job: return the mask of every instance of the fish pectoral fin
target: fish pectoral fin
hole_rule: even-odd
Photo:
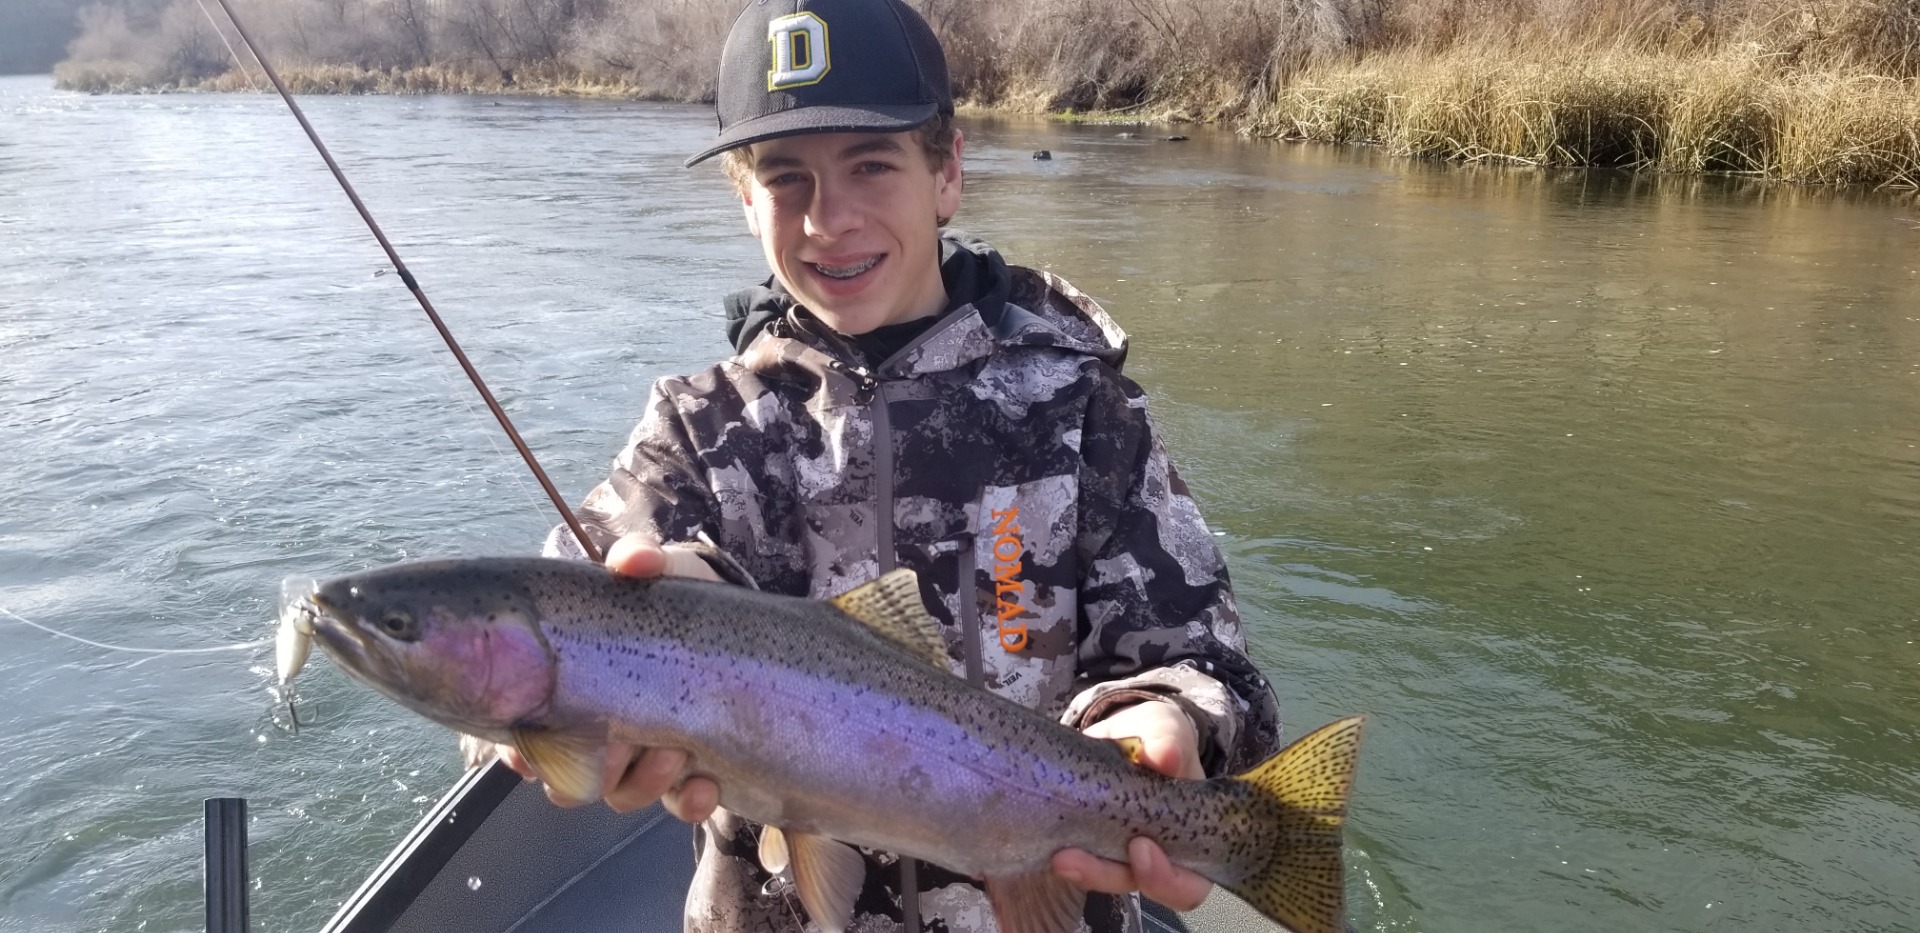
[[[1001,933],[1071,933],[1079,925],[1085,910],[1086,892],[1063,879],[1049,867],[1019,875],[990,877],[986,881],[986,889]]]
[[[855,848],[827,837],[808,833],[779,833],[789,854],[795,890],[810,918],[828,933],[843,933],[850,922],[855,902],[865,883],[866,861]],[[765,834],[762,838],[762,855],[766,853]]]
[[[942,669],[947,668],[947,648],[937,623],[928,613],[922,600],[915,572],[900,568],[829,600],[830,604],[910,653]]]
[[[582,804],[599,800],[602,796],[605,749],[604,742],[561,731],[517,728],[510,730],[512,743],[540,779],[559,795],[571,801]]]
[[[759,840],[758,855],[761,865],[768,873],[777,875],[787,870],[790,863],[789,847],[783,830],[773,826],[763,826]]]

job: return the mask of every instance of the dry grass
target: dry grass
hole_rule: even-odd
[[[980,109],[1109,114],[1139,119],[1221,121],[1254,133],[1339,142],[1370,142],[1410,155],[1545,165],[1608,165],[1672,172],[1734,172],[1787,181],[1920,187],[1920,0],[914,0],[944,39],[958,92]],[[304,93],[544,93],[687,100],[712,99],[716,50],[741,0],[239,0],[295,88]],[[57,74],[63,86],[86,90],[245,88],[249,82],[229,69],[224,46],[189,0],[111,0],[148,13],[97,8]]]
[[[1912,78],[1892,78],[1850,69],[1812,72],[1782,71],[1765,59],[1734,53],[1700,57],[1612,48],[1530,53],[1512,46],[1466,43],[1438,52],[1409,48],[1306,72],[1248,116],[1247,129],[1258,134],[1327,141],[1376,143],[1401,154],[1467,161],[1504,161],[1537,165],[1602,165],[1675,172],[1735,172],[1794,182],[1920,188],[1920,88]]]
[[[686,101],[690,98],[602,74],[585,74],[563,66],[535,66],[513,73],[511,83],[491,69],[438,65],[373,70],[344,65],[294,64],[275,67],[291,92],[300,95],[362,95],[484,94]],[[202,79],[154,81],[140,73],[136,67],[113,63],[91,63],[84,65],[63,64],[57,76],[63,89],[95,93],[241,92],[271,90],[269,82],[256,68],[244,73],[233,69]]]

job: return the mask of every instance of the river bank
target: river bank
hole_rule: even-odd
[[[1394,53],[1308,71],[1267,99],[1229,107],[1205,99],[1165,100],[1111,110],[1061,111],[1038,93],[966,102],[977,113],[1068,114],[1079,119],[1217,123],[1250,135],[1333,143],[1378,145],[1397,154],[1466,162],[1492,161],[1539,166],[1599,166],[1674,173],[1735,173],[1792,183],[1920,190],[1920,93],[1914,81],[1858,72],[1774,73],[1762,58],[1730,56],[1696,60],[1621,51],[1585,58],[1505,56],[1484,48],[1437,54]],[[289,68],[283,78],[297,94],[504,94],[682,101],[700,98],[565,69],[520,70],[509,81],[480,72],[434,67],[385,70],[325,65]],[[228,92],[266,89],[266,81],[230,71],[213,77],[151,85],[104,73],[62,76],[62,88],[90,92]]]
[[[1528,0],[1472,5],[1433,0],[1136,0],[1124,10],[1094,9],[1090,0],[978,0],[964,14],[952,0],[919,0],[947,46],[956,92],[978,111],[1217,124],[1251,135],[1374,145],[1408,156],[1549,166],[1603,166],[1678,173],[1738,173],[1784,182],[1920,190],[1920,11],[1904,0],[1728,0],[1705,11],[1661,0],[1587,5]],[[734,6],[731,0],[687,0],[670,9],[643,11],[582,0],[500,7],[487,0],[437,0],[416,10],[412,0],[308,9],[306,0],[259,5],[239,0],[298,94],[477,93],[695,101],[712,99],[710,50],[718,47]],[[264,89],[264,79],[235,70],[229,48],[238,42],[183,0],[145,18],[118,7],[95,7],[57,75],[61,88],[92,92]],[[1111,30],[1075,29],[1096,14]]]

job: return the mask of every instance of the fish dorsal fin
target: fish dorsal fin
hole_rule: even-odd
[[[509,731],[512,743],[538,777],[560,796],[576,804],[583,804],[599,800],[602,796],[605,744],[569,733],[552,730],[516,728]]]
[[[943,669],[947,667],[947,649],[936,622],[927,612],[922,601],[916,575],[910,569],[900,568],[829,600],[830,604],[917,657]]]
[[[1050,866],[1026,874],[986,878],[986,888],[1001,933],[1072,933],[1079,925],[1085,909],[1086,892],[1053,873]]]
[[[805,833],[786,833],[768,826],[763,832],[761,846],[762,858],[787,856],[796,893],[810,918],[826,933],[842,933],[849,924],[856,900],[864,886],[866,874],[866,860],[852,847],[824,836]]]

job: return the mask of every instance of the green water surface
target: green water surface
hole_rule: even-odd
[[[1909,206],[1894,197],[1582,172],[1447,167],[1193,131],[1185,144],[1117,136],[1123,128],[972,119],[961,227],[1094,293],[1135,336],[1127,371],[1150,389],[1158,421],[1230,559],[1255,658],[1273,676],[1294,735],[1339,714],[1372,716],[1348,838],[1353,920],[1369,931],[1920,930],[1920,238]],[[278,103],[262,96],[87,97],[52,93],[44,79],[0,79],[0,607],[97,640],[140,645],[225,645],[266,636],[280,580],[429,555],[528,551],[552,521]],[[724,354],[718,296],[766,273],[717,172],[678,167],[713,129],[702,108],[517,99],[335,98],[308,102],[316,122],[569,497],[601,477],[654,379]],[[295,736],[266,694],[270,649],[136,661],[0,621],[0,931],[200,930],[200,798],[235,793],[253,801],[256,929],[315,930],[458,771],[449,739],[317,663],[304,678],[308,727]]]

